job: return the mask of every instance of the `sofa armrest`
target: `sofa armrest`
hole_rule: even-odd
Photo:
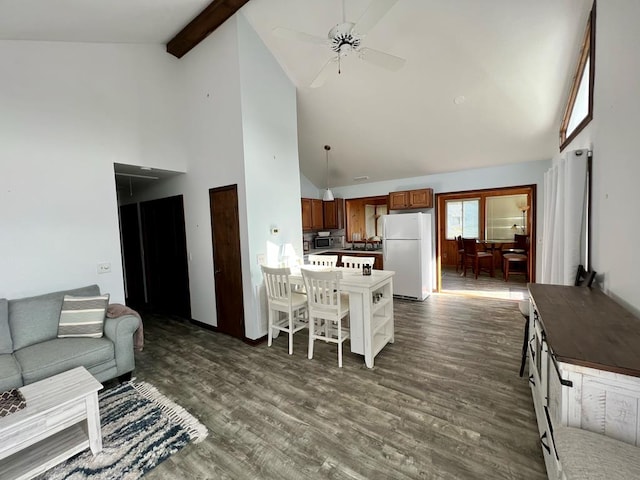
[[[104,333],[107,338],[111,340],[114,344],[117,374],[119,376],[134,370],[135,366],[133,340],[133,336],[140,324],[140,320],[135,315],[126,315],[116,318],[106,318],[104,325]]]

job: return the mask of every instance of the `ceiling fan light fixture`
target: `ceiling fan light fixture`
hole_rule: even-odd
[[[370,48],[362,47],[363,40],[369,31],[382,19],[398,0],[372,0],[369,6],[356,23],[346,21],[345,8],[346,0],[342,0],[342,22],[333,26],[326,37],[320,37],[282,27],[277,27],[273,30],[276,35],[286,39],[295,40],[311,44],[328,46],[334,55],[327,61],[310,84],[309,88],[316,88],[323,85],[329,73],[337,66],[337,73],[341,74],[341,62],[344,57],[354,56],[361,60],[390,71],[398,71],[407,61],[403,58]]]

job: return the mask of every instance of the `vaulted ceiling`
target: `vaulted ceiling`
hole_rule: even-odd
[[[345,15],[346,21],[357,22],[373,0],[344,0],[344,12],[342,0],[250,0],[241,10],[297,88],[300,169],[317,186],[325,186],[325,144],[330,144],[331,185],[339,186],[357,183],[356,177],[368,176],[367,182],[551,158],[558,150],[558,128],[592,0],[537,0],[533,2],[506,0],[398,0],[362,40],[364,46],[407,59],[399,71],[389,71],[350,55],[341,61],[341,73],[331,70],[321,88],[308,87],[332,55],[328,46],[305,43],[275,35],[273,29],[279,26],[323,38]],[[5,0],[0,3],[0,39],[166,44],[206,7],[211,0],[111,0],[107,2],[80,0]]]

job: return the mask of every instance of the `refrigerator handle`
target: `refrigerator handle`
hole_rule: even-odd
[[[383,218],[383,235],[382,239],[383,255],[383,266],[385,261],[386,262],[387,258],[387,242],[386,219]]]

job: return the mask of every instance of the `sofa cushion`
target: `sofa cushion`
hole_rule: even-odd
[[[24,384],[29,384],[39,380],[82,365],[89,370],[93,367],[110,361],[115,366],[114,344],[111,340],[104,338],[64,338],[49,340],[17,350],[14,354],[21,367]]]
[[[0,392],[15,388],[23,385],[20,367],[12,354],[0,354]]]
[[[8,303],[7,299],[2,298],[0,301],[0,354],[9,354],[13,352],[13,344],[9,325],[8,314]]]
[[[57,335],[58,323],[64,294],[83,296],[100,295],[98,285],[92,285],[72,290],[55,292],[37,296],[18,299],[8,301],[9,324],[11,331],[14,351],[48,340],[55,339]]]
[[[559,427],[554,432],[554,438],[558,454],[564,474],[568,480],[627,480],[640,478],[640,451],[637,447],[603,435],[582,429],[570,427]]]
[[[109,294],[99,296],[79,296],[65,295],[61,309],[57,334],[58,338],[72,337],[82,337],[99,338],[103,336],[103,329],[106,312],[109,300]]]

